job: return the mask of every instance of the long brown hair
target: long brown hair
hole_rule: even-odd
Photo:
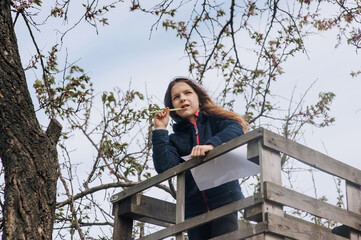
[[[184,77],[179,77],[171,81],[166,92],[164,99],[164,103],[166,107],[174,108],[171,98],[171,91],[174,85],[179,82],[183,82],[187,84],[197,93],[200,105],[200,110],[207,116],[212,116],[221,118],[230,119],[237,121],[242,127],[245,133],[248,128],[248,124],[242,117],[235,113],[224,109],[216,105],[211,99],[203,87],[196,82],[188,78]],[[174,112],[170,112],[170,116],[175,120],[180,120],[181,118]]]

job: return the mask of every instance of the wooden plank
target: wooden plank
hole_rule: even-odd
[[[184,173],[177,175],[177,194],[176,213],[176,224],[180,224],[180,223],[184,222],[185,214],[185,173]],[[176,240],[183,240],[184,238],[184,232],[181,232],[176,234]]]
[[[125,214],[131,212],[131,206],[133,201],[134,203],[134,199],[132,199],[136,197],[134,194],[134,196],[123,199],[123,201],[116,203],[118,204],[113,204],[113,214],[114,216],[118,215],[120,216]]]
[[[259,139],[256,139],[249,142],[248,141],[247,148],[247,159],[259,165],[259,147],[258,143]]]
[[[264,235],[264,240],[284,240],[284,237],[280,236],[270,232],[266,233]]]
[[[155,219],[161,221],[173,224],[175,223],[175,211],[176,207],[174,203],[168,202],[163,200],[157,199],[142,195],[138,196],[140,199],[137,204],[132,206],[132,212],[136,213],[136,214]]]
[[[132,239],[132,235],[133,219],[122,216],[117,215],[120,205],[115,203],[114,208],[115,217],[114,220],[113,235],[113,239],[116,240],[127,240]]]
[[[247,159],[259,165],[260,145],[260,139],[256,139],[249,142],[248,141],[247,148]],[[247,208],[244,211],[244,218],[250,221],[261,222],[263,221],[262,216],[263,203],[258,205]]]
[[[264,236],[258,235],[267,231],[267,224],[262,222],[257,224],[241,228],[236,231],[229,233],[213,238],[209,239],[212,240],[235,240],[247,238],[257,235],[261,236],[258,239],[263,239],[263,237]],[[252,239],[256,239],[258,238],[250,238]]]
[[[118,215],[130,218],[136,220],[153,224],[161,226],[168,226],[171,224],[175,224],[176,205],[173,203],[143,195],[138,194],[116,203],[120,206],[118,210]]]
[[[281,204],[289,206],[312,214],[320,217],[332,220],[336,222],[341,223],[354,228],[361,231],[361,216],[352,212],[330,204],[305,195],[297,192],[269,182],[265,182],[265,199],[270,201],[277,202]]]
[[[195,158],[193,159],[185,162],[165,171],[165,172],[162,173],[154,176],[129,188],[123,191],[113,195],[110,200],[113,204],[126,198],[143,191],[156,185],[167,180],[168,179],[173,177],[180,173],[181,173],[195,166],[197,166],[203,162],[203,158]]]
[[[174,225],[174,224],[169,223],[162,221],[152,218],[148,217],[143,217],[138,215],[137,218],[133,218],[131,219],[136,220],[140,222],[147,223],[154,225],[160,226],[163,227],[168,227]]]
[[[255,236],[245,238],[244,240],[264,240],[265,238],[264,233],[260,233],[262,234],[254,235]]]
[[[281,160],[279,152],[268,148],[263,147],[260,139],[258,143],[259,147],[259,153],[261,176],[261,193],[264,193],[264,182],[268,181],[278,185],[282,185],[281,170]],[[263,202],[262,209],[263,220],[265,220],[264,214],[267,212],[273,213],[278,215],[283,216],[284,212],[283,213],[283,208],[280,204],[276,204],[267,202]],[[272,239],[276,239],[278,238],[269,237]]]
[[[341,237],[332,233],[329,229],[310,223],[305,223],[305,221],[297,221],[296,218],[284,218],[267,212],[266,216],[268,225],[268,231],[284,236],[300,240],[307,240],[311,239],[324,240],[347,240],[347,238]]]
[[[157,232],[141,238],[138,240],[157,240],[172,236],[180,232],[196,227],[214,220],[223,216],[237,211],[261,202],[262,200],[261,196],[258,194],[231,203],[206,213],[200,215],[180,223]]]
[[[238,229],[250,227],[251,225],[255,225],[248,222],[246,222],[243,220],[238,220]]]
[[[361,190],[359,185],[353,184],[350,182],[346,181],[346,194],[347,208],[348,210],[357,214],[361,217]],[[361,233],[356,231],[352,229],[350,229],[350,239],[353,240],[361,240]]]
[[[260,152],[260,160],[261,178],[261,182],[265,182],[266,181],[271,182],[277,184],[282,184],[281,171],[281,159],[278,151],[276,151],[269,149],[264,148],[261,144],[261,142],[259,142]],[[261,192],[263,189],[263,184],[261,184]]]
[[[269,148],[264,147],[262,144],[262,139],[258,141],[259,147],[259,158],[261,173],[260,178],[261,176],[261,194],[265,193],[264,192],[264,182],[268,181],[282,186],[281,169],[281,160],[279,152]],[[264,202],[262,205],[262,218],[265,222],[265,213],[273,213],[283,217],[284,214],[282,205],[268,202]],[[284,238],[278,236],[271,233],[264,233],[264,240],[279,240]]]
[[[195,158],[191,160],[184,163],[178,165],[142,182],[141,182],[134,186],[112,196],[110,200],[113,203],[120,201],[130,196],[143,191],[170,178],[201,164],[232,150],[238,147],[243,145],[252,140],[262,137],[263,133],[263,128],[257,129],[242,135],[230,141],[215,148],[211,151],[205,157],[201,158]]]
[[[276,150],[286,154],[310,166],[325,172],[360,185],[361,185],[361,171],[358,169],[343,163],[334,159],[328,156],[303,145],[264,129],[263,144],[268,147]]]
[[[361,189],[359,185],[356,185],[349,182],[346,182],[346,193],[347,209],[360,215],[361,217]]]
[[[244,220],[239,220],[238,223],[239,223],[238,225],[238,229],[243,229],[243,228],[246,229],[248,227],[255,228],[255,226],[257,225],[246,222],[242,221]],[[249,237],[244,238],[244,240],[264,240],[264,232],[262,232],[256,235],[253,234]],[[266,226],[265,228],[265,232],[267,230]],[[264,223],[262,222],[262,224],[266,224]],[[240,230],[242,231],[244,230]]]
[[[258,222],[262,222],[263,221],[262,216],[262,211],[263,207],[262,205],[264,204],[258,204],[260,205],[256,205],[249,208],[246,208],[244,211],[244,218],[250,221]]]
[[[300,222],[302,224],[310,225],[310,227],[313,227],[313,225],[316,225],[312,222],[310,222],[305,220],[291,215],[285,214],[284,216],[286,220],[285,220],[286,222],[288,218],[289,219],[292,221]],[[332,233],[338,236],[341,236],[338,234],[334,233],[334,229],[336,228],[331,229],[318,226],[322,228],[322,230]],[[285,238],[288,239],[290,238]],[[345,238],[347,238],[346,236]]]

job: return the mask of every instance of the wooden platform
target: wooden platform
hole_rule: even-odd
[[[260,128],[237,138],[212,150],[206,157],[193,159],[168,170],[124,191],[112,196],[111,200],[113,204],[113,213],[115,217],[113,239],[118,240],[128,240],[132,239],[133,220],[141,221],[166,227],[159,231],[140,238],[150,240],[162,239],[171,236],[176,236],[176,240],[181,240],[187,230],[211,221],[233,212],[245,210],[244,216],[253,223],[240,222],[238,231],[226,234],[212,239],[213,240],[231,240],[235,239],[262,240],[292,239],[309,240],[361,240],[361,171],[345,164],[314,150],[264,129]],[[247,158],[259,164],[261,171],[260,177],[261,183],[260,193],[227,205],[185,221],[184,216],[184,172],[244,144],[248,144]],[[282,186],[281,173],[281,152],[319,170],[345,180],[347,209],[341,208],[295,191]],[[174,176],[177,176],[177,200],[175,204],[140,194],[141,192]],[[302,219],[286,215],[283,209],[284,205],[319,217],[337,222],[341,226],[333,231]]]

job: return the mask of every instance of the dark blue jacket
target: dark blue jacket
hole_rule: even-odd
[[[152,135],[153,151],[153,159],[155,168],[158,173],[162,172],[177,165],[184,161],[179,157],[185,156],[190,154],[193,147],[197,145],[196,130],[193,124],[186,120],[182,120],[173,124],[173,133],[169,135],[167,130],[154,130]],[[190,171],[186,171],[186,175],[185,218],[193,217],[208,211],[207,206],[211,210],[243,198],[243,195],[238,181],[236,180],[202,192],[198,188],[194,180]],[[243,134],[243,129],[235,120],[223,119],[212,117],[208,117],[199,112],[197,123],[199,142],[200,145],[204,145],[211,144],[216,147],[230,140]]]

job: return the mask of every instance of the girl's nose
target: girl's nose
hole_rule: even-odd
[[[182,94],[180,97],[180,99],[182,102],[186,100],[186,96]]]

